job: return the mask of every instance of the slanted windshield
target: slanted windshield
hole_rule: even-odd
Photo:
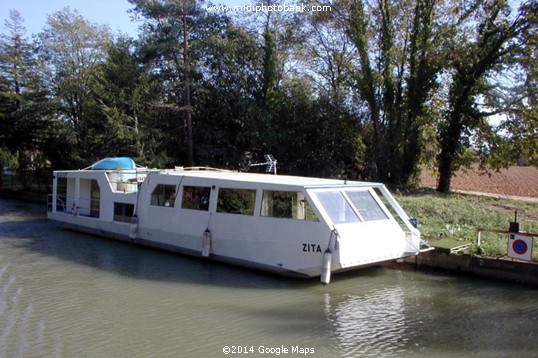
[[[355,213],[352,208],[343,195],[340,191],[332,191],[328,192],[317,192],[316,195],[320,202],[334,224],[351,223],[360,221],[358,217]]]
[[[388,217],[369,191],[365,190],[360,191],[345,191],[350,200],[359,213],[362,218],[366,221],[383,220],[388,219]]]

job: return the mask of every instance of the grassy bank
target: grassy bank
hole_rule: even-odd
[[[518,210],[518,222],[520,222],[520,231],[538,233],[538,203],[469,195],[455,193],[446,195],[437,193],[431,189],[422,191],[396,195],[397,199],[410,216],[418,218],[421,224],[420,228],[423,238],[433,244],[439,239],[453,239],[462,243],[469,242],[475,242],[477,233],[477,227],[484,227],[508,230],[509,222],[514,220],[514,211]],[[482,234],[482,243],[480,251],[472,245],[471,253],[478,252],[485,255],[500,256],[506,255],[507,247],[507,234],[486,233]],[[538,238],[535,238],[534,252],[533,259],[538,261]]]

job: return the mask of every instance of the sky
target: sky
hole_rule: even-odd
[[[26,28],[28,36],[41,32],[44,27],[47,20],[47,16],[55,13],[63,9],[68,6],[72,9],[76,9],[83,17],[91,22],[101,24],[108,24],[112,31],[119,31],[134,36],[137,34],[137,29],[138,25],[130,20],[130,15],[126,12],[133,7],[127,0],[0,0],[0,25],[3,33],[5,29],[5,21],[9,18],[10,10],[17,10],[21,15],[24,20],[24,27]]]
[[[91,22],[99,24],[108,24],[112,31],[117,32],[126,33],[133,37],[137,36],[139,23],[131,21],[131,16],[127,11],[134,7],[126,0],[0,0],[0,33],[3,33],[5,29],[5,21],[9,18],[10,10],[17,10],[23,18],[28,37],[34,34],[41,32],[44,27],[47,20],[47,16],[55,13],[68,6],[72,9],[76,9],[83,17]],[[230,6],[243,4],[256,3],[254,0],[213,0],[212,2],[218,4],[222,4]]]

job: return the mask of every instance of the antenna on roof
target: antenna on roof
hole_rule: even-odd
[[[264,163],[259,163],[249,164],[249,166],[261,166],[266,165],[266,173],[270,173],[272,172],[275,176],[277,173],[277,160],[271,154],[267,154],[263,156],[266,160],[266,162]]]

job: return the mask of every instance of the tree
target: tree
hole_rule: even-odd
[[[370,139],[371,177],[398,185],[409,185],[413,183],[418,172],[423,144],[421,140],[423,127],[434,119],[429,116],[428,108],[433,91],[437,85],[437,77],[443,66],[441,52],[441,45],[444,24],[435,17],[437,3],[432,0],[403,1],[397,4],[387,0],[379,0],[369,8],[362,0],[340,1],[339,12],[348,36],[355,46],[357,59],[350,63],[355,86],[363,109],[372,128]]]
[[[486,95],[492,83],[490,74],[498,69],[500,64],[508,62],[508,58],[517,52],[517,48],[527,45],[515,40],[528,25],[527,15],[521,11],[516,18],[510,18],[510,8],[507,1],[477,1],[472,8],[473,17],[468,19],[475,27],[476,39],[469,41],[461,41],[455,44],[454,57],[452,61],[452,76],[447,108],[440,130],[440,143],[441,149],[438,160],[439,176],[438,191],[446,192],[450,190],[452,174],[462,165],[463,151],[471,145],[470,138],[474,131],[485,125],[485,120],[491,113],[480,108],[479,101],[481,95]],[[535,3],[531,13],[536,12]],[[470,14],[464,13],[466,17]]]
[[[97,65],[105,60],[105,45],[110,41],[111,37],[108,27],[91,23],[82,17],[78,12],[68,7],[48,17],[47,23],[43,31],[39,34],[41,62],[48,64],[48,69],[49,86],[54,95],[59,118],[70,122],[79,158],[92,157],[89,148],[91,140],[87,135],[87,125],[90,118],[87,112],[92,103],[91,90],[91,84],[94,78]]]
[[[94,107],[90,121],[93,125],[89,128],[92,137],[100,139],[92,144],[91,152],[98,157],[109,156],[133,156],[136,162],[153,163],[154,153],[145,149],[153,143],[151,136],[155,129],[151,121],[154,117],[155,111],[151,104],[157,99],[161,89],[156,83],[147,69],[140,62],[133,50],[133,40],[121,36],[115,43],[110,43],[107,47],[106,61],[98,65],[96,75],[92,85],[92,96],[97,100],[97,106]]]
[[[516,48],[516,60],[514,65],[520,66],[520,81],[510,94],[505,97],[508,103],[507,120],[501,122],[495,132],[504,134],[496,152],[491,153],[495,160],[494,164],[500,162],[500,166],[507,163],[514,163],[522,165],[533,165],[538,167],[538,67],[536,61],[538,57],[538,15],[535,10],[537,2],[529,2],[520,9],[524,12],[528,25],[522,30],[518,40],[523,45]],[[497,160],[498,156],[503,160]]]
[[[350,110],[334,105],[333,98],[326,95],[319,95],[312,89],[313,79],[306,77],[286,78],[281,87],[278,112],[274,114],[274,120],[273,127],[281,145],[271,152],[279,161],[281,173],[291,173],[303,175],[318,176],[337,178],[357,178],[360,174],[358,169],[364,161],[365,148],[355,116]]]
[[[282,12],[268,10],[254,13],[247,12],[232,18],[247,32],[253,35],[259,49],[255,70],[258,83],[255,88],[254,96],[255,102],[252,106],[250,116],[245,122],[249,129],[248,136],[250,143],[244,150],[260,153],[271,153],[285,145],[275,126],[277,121],[276,114],[281,112],[281,106],[284,93],[283,83],[288,79],[303,71],[301,64],[295,56],[300,50],[301,44],[304,37],[301,30],[302,19],[304,14],[297,15],[292,12]],[[274,0],[264,0],[259,4],[270,10],[273,6],[286,4],[290,5],[291,1],[278,2]]]
[[[144,32],[142,41],[144,45],[142,49],[146,61],[151,61],[154,65],[161,78],[167,85],[165,97],[168,105],[172,105],[177,113],[182,113],[184,118],[185,143],[188,165],[192,166],[194,162],[194,152],[191,93],[192,78],[197,67],[197,57],[191,48],[199,33],[200,20],[204,15],[195,1],[191,0],[129,0],[135,7],[133,11],[145,17]]]
[[[204,35],[204,42],[200,52],[199,72],[200,76],[196,92],[196,106],[194,115],[199,125],[195,127],[195,137],[197,141],[199,158],[206,163],[221,165],[236,165],[245,151],[253,150],[259,142],[259,133],[256,121],[258,120],[257,114],[261,112],[259,99],[260,89],[260,69],[263,55],[256,36],[233,24],[230,18],[224,17],[217,19],[213,19],[211,26]]]
[[[325,98],[330,98],[335,108],[347,107],[352,100],[352,92],[350,84],[352,80],[351,70],[356,52],[352,42],[345,32],[345,25],[333,12],[312,12],[310,18],[302,25],[304,47],[298,51],[298,58],[302,63],[306,64],[307,72],[315,79],[316,91]]]
[[[12,150],[22,149],[19,146],[21,137],[18,132],[22,130],[22,123],[21,122],[26,104],[23,97],[31,85],[30,78],[32,73],[31,67],[33,62],[31,46],[25,36],[25,29],[23,25],[23,19],[17,11],[13,10],[10,13],[10,19],[5,21],[5,26],[7,33],[1,35],[0,40],[0,68],[1,80],[0,85],[1,90],[0,94],[2,103],[2,133],[3,145],[7,144]]]
[[[17,163],[17,169],[19,174],[23,174],[31,167],[38,168],[39,164],[36,160],[44,146],[46,131],[50,123],[50,114],[48,96],[40,71],[40,63],[36,60],[34,47],[26,37],[22,18],[18,12],[13,10],[10,14],[10,19],[6,21],[5,27],[8,31],[0,36],[0,137],[2,145],[3,161],[0,166]],[[26,177],[22,176],[25,183]]]

